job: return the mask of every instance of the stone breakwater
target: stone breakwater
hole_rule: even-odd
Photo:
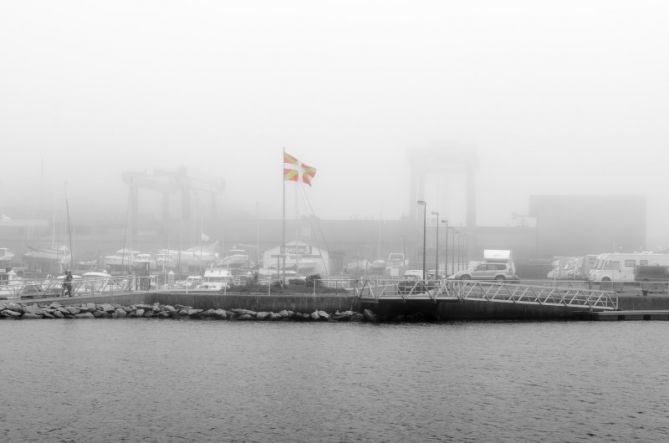
[[[256,311],[241,308],[231,309],[197,309],[190,306],[162,304],[142,304],[124,305],[107,303],[97,304],[92,302],[88,303],[61,305],[58,301],[47,304],[27,303],[10,303],[0,304],[0,319],[82,319],[107,318],[155,318],[190,319],[276,321],[284,320],[291,321],[346,321],[359,322],[364,321],[373,322],[377,321],[376,315],[370,310],[366,309],[362,312],[346,311],[336,311],[331,313],[321,310],[315,310],[311,312],[298,312],[284,309],[278,312]]]

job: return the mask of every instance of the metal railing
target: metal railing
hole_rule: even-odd
[[[0,286],[0,299],[30,299],[71,296],[88,296],[107,295],[155,289],[152,285],[153,277],[133,276],[111,276],[109,277],[89,277],[75,278],[70,282],[71,288],[67,288],[63,278],[52,278],[24,280],[13,282],[9,285]]]
[[[657,280],[625,281],[594,281],[584,280],[562,279],[528,280],[523,279],[523,284],[528,284],[542,286],[577,287],[587,289],[612,291],[620,293],[627,292],[640,292],[650,289],[650,293],[669,294],[669,281]]]
[[[614,310],[618,308],[618,300],[616,295],[610,291],[597,290],[575,287],[543,286],[520,284],[512,284],[481,282],[448,282],[446,288],[450,296],[454,296],[461,300],[473,300],[558,306],[581,307],[588,307],[593,309]]]
[[[275,295],[298,294],[317,296],[349,296],[376,300],[389,298],[447,300],[474,300],[504,303],[522,303],[546,305],[580,307],[586,306],[595,309],[617,309],[618,299],[614,291],[589,288],[581,282],[544,281],[519,284],[463,280],[363,280],[342,278],[316,279],[307,282],[302,286],[282,286],[275,284],[224,287],[216,291],[195,287],[183,287],[171,282],[156,283],[155,276],[131,276],[91,277],[75,278],[72,282],[72,296],[86,296],[109,295],[139,291],[145,292],[166,290],[178,292],[209,292],[224,295],[251,294],[256,295]],[[0,299],[32,299],[64,296],[63,279],[52,278],[48,279],[14,282],[0,287]]]
[[[596,290],[576,286],[568,287],[535,285],[463,280],[439,280],[425,281],[420,280],[411,282],[393,281],[365,281],[357,289],[358,295],[363,299],[406,299],[459,300],[482,301],[500,303],[515,303],[554,306],[583,307],[601,310],[615,310],[618,306],[618,298],[612,291]]]
[[[7,299],[7,300],[19,298],[22,290],[24,286],[22,282],[10,282],[6,284],[0,285],[0,300]]]
[[[341,278],[325,279],[317,279],[306,282],[302,285],[281,285],[274,281],[269,284],[254,283],[245,279],[232,279],[217,290],[197,285],[185,285],[181,282],[173,282],[151,276],[141,276],[128,275],[124,276],[92,277],[75,277],[71,282],[71,297],[110,295],[134,292],[166,291],[190,293],[197,292],[206,292],[224,295],[250,294],[257,295],[281,295],[294,293],[317,296],[353,296],[357,295],[358,280]],[[12,300],[49,298],[56,297],[67,297],[63,277],[14,281],[9,284],[0,285],[0,300],[5,299]]]

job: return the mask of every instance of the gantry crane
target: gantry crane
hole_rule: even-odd
[[[184,225],[188,227],[191,223],[191,195],[193,191],[205,192],[211,195],[211,209],[213,221],[217,218],[216,200],[218,195],[222,192],[225,186],[223,180],[214,181],[200,178],[194,179],[189,176],[186,167],[183,166],[174,171],[157,169],[138,171],[127,171],[122,174],[122,178],[129,188],[129,233],[131,244],[135,244],[135,240],[138,230],[138,198],[140,189],[147,189],[160,193],[162,197],[162,216],[164,233],[167,233],[169,218],[169,199],[172,194],[179,193],[181,197],[181,218]]]

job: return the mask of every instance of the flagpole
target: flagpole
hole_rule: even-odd
[[[73,265],[74,263],[73,258],[72,237],[70,217],[69,204],[68,196],[67,191],[67,182],[65,182],[65,203],[66,207],[67,225],[70,253],[70,266],[69,270],[73,272]]]
[[[285,185],[285,181],[284,171],[282,171],[282,184],[283,188],[282,197],[282,244],[281,248],[282,266],[281,274],[282,278],[282,283],[285,282],[285,265],[286,259],[285,255],[286,245],[286,210]],[[281,161],[285,160],[285,146],[283,149],[283,154],[284,158]],[[285,162],[283,167],[285,168]]]
[[[294,248],[293,252],[294,256],[293,261],[294,259],[295,273],[298,269],[299,259],[299,248],[298,244],[299,238],[299,226],[300,222],[299,220],[298,197],[298,188],[301,182],[301,175],[298,169],[298,180],[296,185],[294,188],[294,195],[295,203],[294,201],[295,211],[295,229]]]

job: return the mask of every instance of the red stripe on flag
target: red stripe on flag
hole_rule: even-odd
[[[294,169],[284,169],[284,180],[297,182],[298,180],[298,171]]]
[[[297,165],[299,162],[295,157],[291,155],[284,152],[283,155],[283,159],[284,163],[287,163]]]

